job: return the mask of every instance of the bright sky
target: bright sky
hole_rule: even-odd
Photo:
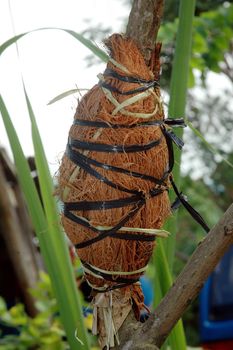
[[[22,89],[20,72],[22,71],[26,86],[37,120],[42,139],[52,174],[58,169],[59,163],[66,146],[68,132],[71,125],[77,104],[77,94],[66,98],[50,106],[46,105],[52,98],[65,91],[75,88],[89,88],[97,82],[97,74],[104,70],[104,64],[95,65],[90,68],[87,67],[86,57],[91,52],[67,33],[57,30],[48,30],[33,33],[19,40],[20,64],[17,55],[15,45],[7,49],[0,59],[0,89],[21,141],[26,156],[34,154],[31,139],[30,124]],[[124,31],[124,26],[130,10],[123,0],[19,0],[0,0],[0,44],[17,34],[43,27],[59,27],[73,30],[79,33],[91,27],[111,27],[113,32],[119,32]],[[209,77],[210,87],[219,93],[221,84],[226,88],[229,83],[219,75],[210,73]],[[3,124],[0,117],[0,145],[6,147],[10,154],[10,149]],[[190,161],[182,162],[182,169],[186,172],[190,166]],[[15,33],[14,32],[9,7],[10,3],[14,23]],[[200,166],[198,166],[196,177],[200,176]],[[197,95],[201,94],[200,89],[197,89]]]
[[[26,86],[37,120],[42,139],[52,173],[58,169],[58,162],[64,152],[68,133],[76,107],[78,95],[66,98],[48,107],[47,102],[62,92],[75,88],[89,88],[97,82],[97,74],[103,70],[104,64],[96,65],[88,69],[85,59],[91,52],[67,33],[56,30],[50,30],[32,33],[18,41],[20,56],[20,65],[18,61],[15,45],[6,50],[0,60],[0,85],[1,92],[19,136],[26,155],[33,155],[33,149],[31,139],[30,125],[22,90],[20,71],[22,71]],[[16,34],[42,27],[57,27],[69,29],[80,32],[94,25],[112,28],[113,32],[119,32],[123,31],[124,20],[128,14],[129,10],[122,0],[87,0],[83,1],[73,0],[0,0],[0,40],[1,44]],[[10,149],[2,122],[0,119],[0,145]],[[10,2],[14,22],[15,34],[13,29],[9,7]]]

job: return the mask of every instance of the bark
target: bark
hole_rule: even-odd
[[[16,198],[17,204],[17,212],[18,218],[20,222],[21,229],[24,233],[25,237],[25,241],[27,241],[28,248],[31,252],[31,257],[33,260],[33,264],[38,272],[45,269],[44,263],[39,249],[39,245],[38,240],[35,235],[29,214],[27,208],[23,194],[18,182],[14,185],[14,193]]]
[[[14,193],[15,199],[17,204],[15,208],[21,228],[25,235],[25,239],[27,239],[28,245],[32,253],[33,263],[36,267],[37,271],[44,270],[44,265],[43,260],[39,251],[36,247],[36,243],[34,243],[36,239],[35,235],[29,214],[27,208],[26,202],[18,181],[16,170],[14,165],[8,156],[6,151],[2,148],[0,148],[0,164],[2,164],[5,176],[7,180],[8,184],[10,184],[12,189]]]
[[[29,292],[29,288],[33,288],[38,280],[38,268],[35,259],[35,248],[32,243],[32,229],[28,217],[25,213],[23,208],[25,204],[19,189],[14,171],[9,166],[4,160],[9,159],[1,152],[0,163],[0,230],[5,242],[9,256],[13,264],[21,289],[25,298],[25,303],[30,314],[35,315],[36,314],[35,301]],[[22,224],[22,219],[25,222]],[[19,202],[20,197],[22,201]],[[25,231],[26,229],[30,231]]]
[[[223,216],[217,225],[213,227],[206,237],[201,241],[191,257],[185,267],[159,305],[156,310],[144,324],[137,323],[132,314],[128,317],[119,332],[121,343],[116,349],[129,350],[149,349],[149,345],[160,347],[164,342],[170,332],[177,322],[182,316],[185,310],[195,298],[199,292],[208,276],[213,270],[224,254],[230,247],[233,242],[233,203]],[[150,349],[157,349],[152,347]]]
[[[130,14],[126,31],[126,35],[135,41],[138,46],[142,52],[146,62],[147,62],[148,66],[154,49],[157,35],[159,28],[164,6],[164,0],[146,0],[148,1],[140,0],[134,0]]]

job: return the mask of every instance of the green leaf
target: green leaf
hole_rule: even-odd
[[[155,293],[162,293],[156,297],[156,304],[160,303],[159,302],[159,296],[164,296],[172,285],[173,280],[168,263],[164,247],[164,242],[162,239],[158,239],[157,246],[154,255],[156,271],[156,279],[157,285],[159,282],[159,290],[155,289]],[[173,329],[168,338],[168,341],[172,350],[182,349],[186,350],[187,346],[183,327],[182,320],[179,320],[175,327]]]
[[[196,51],[199,55],[200,54],[207,51],[208,49],[207,41],[207,37],[205,35],[205,37],[198,32],[196,30],[193,42],[193,51],[195,55]]]
[[[172,67],[172,74],[170,88],[169,115],[174,118],[185,114],[186,98],[187,95],[188,81],[190,69],[189,63],[191,54],[192,32],[192,26],[195,4],[195,0],[186,1],[182,0],[180,2],[179,23],[176,41],[176,44],[174,60]],[[166,253],[169,262],[169,266],[172,267],[175,253],[175,234],[172,234],[166,241]],[[174,233],[176,232],[176,216],[174,215],[168,222],[166,227],[169,232]],[[174,179],[179,187],[180,175],[180,168],[176,163],[173,170]],[[179,165],[181,157],[181,152],[175,149],[175,160]],[[183,131],[178,129],[177,134],[178,137],[182,137]],[[176,195],[172,194],[170,200],[173,201]]]
[[[1,296],[0,298],[0,315],[1,315],[5,312],[7,311],[7,306],[5,301]]]
[[[191,54],[192,32],[192,28],[195,5],[195,0],[185,1],[187,0],[181,0],[179,8],[179,23],[176,38],[175,54],[172,69],[172,74],[170,88],[169,115],[174,118],[185,114],[186,99],[188,83],[188,78],[190,70],[189,63]],[[172,233],[170,237],[166,239],[166,242],[159,241],[155,255],[157,254],[156,261],[156,269],[160,285],[160,289],[163,296],[172,285],[172,269],[175,252],[175,235],[177,228],[176,217],[174,216],[165,227],[168,231]],[[179,321],[169,336],[168,340],[171,350],[186,350],[187,346],[182,321]],[[180,176],[180,166],[175,165],[173,173],[176,182],[179,186]],[[180,152],[175,151],[175,159],[177,163],[180,163]],[[177,136],[182,137],[182,131],[179,131]],[[173,200],[174,197],[170,199]]]
[[[190,68],[193,69],[197,69],[201,71],[204,71],[206,68],[206,64],[203,58],[203,56],[198,56],[200,55],[194,56],[194,54],[191,58],[190,63]]]
[[[190,66],[189,70],[188,83],[188,87],[191,88],[195,86],[195,77],[193,71],[193,70]]]
[[[178,20],[173,21],[175,22],[168,22],[164,24],[164,25],[160,27],[158,34],[158,41],[164,42],[163,43],[163,45],[169,44],[174,41],[174,39],[176,35],[178,23]]]
[[[191,122],[189,120],[185,119],[185,122],[194,133],[195,135],[201,139],[201,140],[206,146],[213,154],[216,154],[221,157],[221,158],[226,164],[232,168],[233,168],[233,165],[229,160],[222,156],[222,154],[213,146],[206,140],[199,130],[195,128]]]
[[[3,44],[0,47],[0,55],[4,52],[6,48],[7,48],[18,41],[18,40],[23,37],[28,33],[24,33],[17,35],[13,37],[8,40]]]
[[[37,168],[41,192],[45,211],[49,229],[51,249],[53,252],[53,259],[56,270],[60,272],[59,276],[52,274],[51,277],[55,288],[54,289],[60,308],[61,316],[71,348],[78,349],[79,345],[74,336],[76,328],[77,329],[78,335],[84,345],[83,345],[82,349],[87,349],[89,348],[87,335],[83,320],[81,305],[80,301],[78,297],[76,285],[66,242],[63,230],[60,225],[60,220],[53,194],[54,189],[47,162],[41,139],[32,107],[24,85],[24,92],[32,127],[32,138],[34,146],[36,164]]]
[[[0,109],[2,117],[11,147],[13,154],[16,167],[20,184],[25,196],[27,202],[29,213],[33,223],[34,228],[37,234],[42,252],[46,252],[45,255],[49,258],[49,253],[46,246],[46,233],[48,229],[47,221],[46,221],[44,213],[39,196],[32,178],[31,175],[29,166],[23,151],[16,132],[4,102],[0,94]]]
[[[41,189],[45,211],[43,209],[33,181],[30,174],[30,170],[8,112],[1,96],[0,97],[0,109],[13,153],[19,180],[27,202],[28,207],[40,244],[41,250],[53,284],[65,330],[72,350],[81,348],[85,350],[89,349],[87,336],[82,317],[81,307],[77,292],[73,273],[63,232],[60,227],[59,221],[53,196],[53,186],[41,141],[33,112],[33,111],[25,89],[24,91],[32,125],[32,129],[33,139]],[[78,334],[85,345],[81,347],[74,335],[77,328]]]
[[[28,318],[26,314],[24,309],[24,305],[22,304],[18,304],[14,306],[9,310],[9,311],[12,321],[13,324],[16,325],[22,326],[27,324],[28,320]]]
[[[85,38],[80,34],[72,30],[61,28],[51,27],[47,27],[49,28],[40,28],[20,34],[13,37],[8,40],[0,46],[0,55],[10,46],[15,43],[20,39],[25,36],[29,34],[37,31],[48,30],[58,30],[63,31],[71,35],[91,51],[95,55],[101,59],[102,61],[106,62],[109,60],[109,56],[102,50],[95,45],[89,40]]]

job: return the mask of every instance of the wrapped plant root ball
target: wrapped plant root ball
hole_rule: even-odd
[[[160,230],[171,211],[168,191],[173,182],[171,174],[173,159],[172,140],[181,148],[182,143],[171,130],[172,126],[183,126],[183,120],[165,119],[158,80],[160,68],[159,62],[160,44],[155,47],[153,69],[151,70],[146,64],[141,53],[133,41],[119,34],[114,34],[106,42],[111,57],[103,74],[99,75],[99,82],[79,102],[69,134],[67,148],[62,160],[59,173],[59,195],[64,204],[62,222],[66,233],[76,248],[84,269],[84,278],[92,289],[94,310],[93,315],[93,332],[99,336],[101,346],[112,347],[117,339],[117,333],[132,307],[138,320],[145,306],[139,278],[144,273],[154,248],[156,235],[164,235]],[[177,192],[181,201],[185,199]]]

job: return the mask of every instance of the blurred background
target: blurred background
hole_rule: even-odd
[[[233,139],[232,135],[233,91],[233,1],[209,0],[204,2],[198,0],[195,13],[192,52],[190,64],[188,101],[185,115],[200,132],[204,139],[199,138],[187,127],[184,132],[185,146],[183,150],[181,166],[182,178],[182,190],[188,197],[193,206],[199,210],[210,226],[214,225],[233,201]],[[97,82],[97,74],[104,70],[104,64],[94,56],[87,49],[64,32],[57,30],[51,30],[32,33],[18,41],[19,60],[15,46],[10,47],[1,57],[0,72],[1,93],[6,103],[30,166],[33,177],[37,185],[37,177],[31,139],[30,124],[24,100],[21,79],[22,74],[34,109],[52,175],[54,178],[66,145],[68,133],[78,101],[83,93],[82,89],[88,89]],[[19,186],[10,148],[3,124],[0,119],[0,181],[10,193],[8,200],[3,189],[0,210],[0,294],[3,298],[0,304],[0,321],[2,312],[5,316],[2,328],[2,338],[7,335],[18,334],[21,322],[31,322],[24,311],[24,304],[29,317],[38,315],[38,308],[44,320],[54,314],[56,308],[50,283],[46,273],[38,274],[43,267],[37,240],[34,236],[22,194]],[[1,44],[15,35],[43,27],[51,27],[71,29],[94,41],[99,47],[103,48],[102,40],[114,32],[124,32],[132,2],[125,0],[86,0],[82,2],[73,0],[57,1],[1,0],[0,5],[0,40]],[[202,343],[220,344],[217,349],[227,349],[225,339],[232,339],[233,329],[233,253],[231,249],[206,284],[201,299],[197,299],[184,315],[185,329],[189,345],[198,346]],[[165,110],[169,99],[169,87],[177,24],[179,2],[175,0],[167,0],[159,37],[163,44],[161,59],[162,66],[161,77],[162,94],[165,104]],[[179,212],[176,254],[174,276],[179,273],[199,242],[205,235],[182,207]],[[65,340],[60,326],[56,328],[58,320],[55,316],[53,320],[54,328],[46,338]],[[81,90],[48,106],[48,103],[56,96],[71,89]],[[0,339],[0,349],[30,349],[29,345],[18,347],[9,340],[9,347],[2,345]],[[19,249],[27,254],[26,266],[19,264]],[[80,276],[79,263],[74,261],[78,280]],[[153,267],[149,268],[147,279],[153,278]],[[30,324],[35,333],[39,331],[37,325]],[[22,230],[21,234],[17,238],[13,232]],[[33,297],[26,290],[33,287]],[[227,292],[221,289],[227,283]],[[11,312],[6,310],[14,306]],[[6,208],[11,208],[10,215]],[[18,319],[15,325],[13,319]],[[89,312],[86,317],[88,323]],[[221,331],[217,331],[219,325]]]

